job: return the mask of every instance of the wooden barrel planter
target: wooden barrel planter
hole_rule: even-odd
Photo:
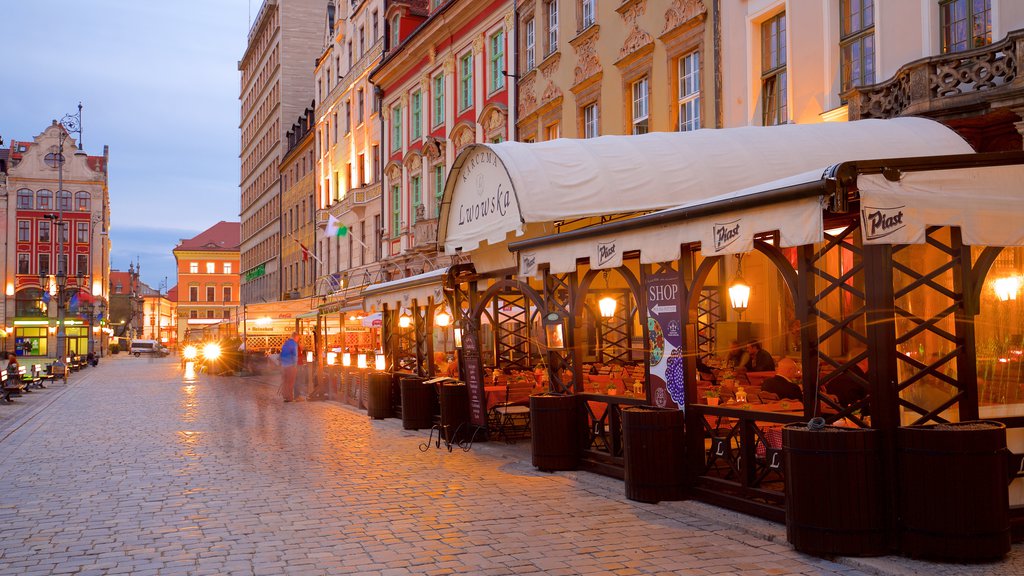
[[[633,406],[622,409],[622,421],[625,470],[625,494],[628,499],[649,503],[685,499],[684,416],[683,411],[650,406]]]
[[[578,469],[581,455],[581,429],[578,397],[552,393],[545,393],[530,396],[530,422],[532,443],[532,465],[543,471],[565,471]]]
[[[455,443],[464,438],[468,438],[469,406],[468,388],[466,383],[447,383],[441,386],[439,397],[440,405],[440,420],[441,432],[446,442]]]
[[[401,378],[402,418],[403,428],[407,430],[429,429],[433,426],[434,408],[436,401],[436,391],[433,385],[424,384],[424,378],[416,376],[406,376]]]
[[[880,432],[876,430],[828,426],[815,430],[809,429],[806,423],[786,425],[783,429],[787,539],[798,551],[821,556],[878,556],[888,553],[888,545],[880,449]]]
[[[383,419],[391,416],[391,385],[392,379],[390,374],[385,372],[374,372],[369,375],[367,386],[367,412],[369,417],[375,419]]]
[[[899,486],[899,508],[900,552],[911,557],[963,562],[973,562],[999,559],[1009,552],[1011,545],[1009,516],[1008,468],[1005,425],[992,421],[971,421],[959,423],[904,427],[897,430]]]

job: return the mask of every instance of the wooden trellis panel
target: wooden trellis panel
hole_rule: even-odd
[[[816,402],[829,407],[837,413],[829,419],[847,418],[859,426],[867,426],[861,414],[866,414],[871,401],[870,394],[859,402],[843,407],[824,392],[829,384],[839,378],[849,378],[870,391],[870,383],[853,368],[868,356],[868,338],[865,332],[867,309],[864,287],[864,268],[862,248],[859,239],[859,225],[854,223],[835,233],[825,232],[823,245],[812,253],[809,264],[812,275],[825,281],[825,285],[811,297],[809,315],[811,331],[816,333],[816,339],[809,344],[815,354],[815,363],[820,367],[817,375]],[[839,359],[853,350],[859,350],[858,354],[845,360]],[[815,373],[804,373],[805,382],[812,383]],[[829,309],[839,311],[830,313]]]
[[[599,328],[600,356],[603,363],[618,363],[625,364],[631,362],[630,351],[632,328],[632,319],[636,311],[628,292],[618,292],[611,294],[602,294],[598,297],[613,296],[617,302],[614,316],[610,318],[600,317]]]
[[[963,279],[964,258],[970,256],[963,248],[958,229],[931,227],[927,231],[924,257],[905,258],[906,263],[900,261],[899,254],[913,247],[905,245],[893,247],[893,270],[910,280],[903,288],[894,284],[896,331],[896,351],[899,399],[899,406],[914,413],[916,419],[908,423],[913,425],[948,421],[941,413],[958,406],[967,393],[957,374],[960,356],[966,356],[965,341],[956,334],[956,316],[964,306]],[[923,264],[930,261],[936,262],[932,269],[920,269]],[[953,280],[946,286],[941,278],[951,276]]]
[[[696,349],[700,358],[717,353],[717,339],[716,326],[724,317],[721,301],[721,292],[718,286],[707,286],[702,288],[698,296],[696,332]]]
[[[495,343],[497,364],[505,369],[514,370],[527,370],[531,368],[530,351],[530,331],[531,306],[529,300],[520,293],[505,292],[497,294],[492,303],[492,307],[494,322]]]

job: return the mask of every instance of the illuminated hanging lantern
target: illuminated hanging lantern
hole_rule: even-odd
[[[749,299],[751,288],[744,280],[741,275],[737,275],[730,284],[728,288],[731,306],[736,311],[741,314],[747,309],[749,303]]]
[[[412,319],[408,312],[403,309],[399,318],[398,324],[400,328],[407,328],[411,326]]]
[[[1021,281],[1020,277],[1008,277],[994,280],[994,287],[996,295],[999,300],[1004,302],[1009,301],[1016,300],[1021,286]]]
[[[365,369],[368,367],[367,362],[367,356],[364,352],[357,355],[357,368],[361,369]]]
[[[742,318],[742,314],[748,307],[751,288],[749,284],[745,281],[742,275],[742,262],[743,254],[737,254],[737,269],[736,274],[728,286],[728,290],[731,307],[738,313],[740,318]]]
[[[455,348],[462,348],[463,344],[462,343],[462,333],[463,333],[461,328],[454,328],[454,332]]]
[[[377,352],[375,359],[375,366],[376,370],[380,371],[384,371],[386,368],[386,359],[384,354],[381,350],[381,352]]]
[[[342,354],[342,365],[345,367],[350,367],[352,363],[352,359],[351,354],[352,353],[346,352]]]
[[[336,363],[337,359],[337,354],[334,352],[328,352],[327,355],[327,365],[332,366]]]
[[[442,308],[440,312],[435,315],[435,322],[436,326],[441,327],[446,327],[450,325],[452,318],[446,309]]]
[[[598,302],[601,316],[605,318],[613,318],[617,307],[617,300],[611,296],[606,296],[602,298]]]

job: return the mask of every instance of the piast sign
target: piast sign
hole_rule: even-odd
[[[740,226],[741,218],[733,221],[725,223],[716,223],[713,225],[714,251],[719,252],[729,246],[739,238],[740,234]]]
[[[890,235],[901,229],[905,226],[904,219],[904,211],[905,206],[899,206],[887,208],[864,206],[862,209],[862,220],[863,232],[867,240],[873,240],[885,237]]]

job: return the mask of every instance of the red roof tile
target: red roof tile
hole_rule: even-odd
[[[221,221],[205,231],[190,239],[182,239],[180,244],[174,250],[182,250],[237,251],[240,247],[240,222],[233,222]]]
[[[177,284],[167,291],[166,299],[176,303],[177,300],[178,290]]]

